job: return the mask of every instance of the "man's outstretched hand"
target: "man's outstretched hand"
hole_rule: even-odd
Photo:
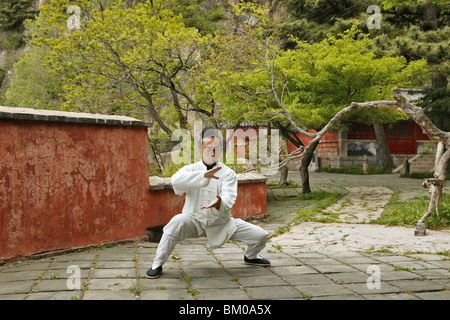
[[[206,171],[204,175],[205,178],[211,178],[218,179],[220,178],[214,175],[214,174],[222,168],[219,166],[217,167],[216,167],[212,169]]]
[[[215,200],[208,205],[200,205],[200,209],[206,209],[214,207],[218,209],[220,208],[221,202],[221,198],[218,194],[217,197]]]

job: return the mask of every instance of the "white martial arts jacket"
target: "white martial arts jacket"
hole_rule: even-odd
[[[206,233],[209,245],[213,249],[222,246],[233,234],[236,230],[236,226],[234,220],[231,216],[231,209],[235,202],[237,195],[237,182],[236,173],[231,169],[225,165],[219,162],[215,165],[222,168],[214,174],[220,179],[209,178],[205,178],[204,175],[207,169],[202,160],[201,161],[185,166],[172,176],[171,181],[174,192],[178,195],[186,194],[185,204],[182,210],[182,214],[186,214],[193,215],[199,223],[197,227],[199,236]],[[200,209],[200,205],[207,205],[216,199],[216,195],[221,196],[221,204],[219,208]]]

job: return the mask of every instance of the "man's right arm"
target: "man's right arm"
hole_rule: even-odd
[[[214,178],[218,179],[218,177],[214,176],[214,173],[221,169],[217,167],[210,170],[193,170],[191,165],[187,165],[182,168],[176,173],[172,176],[171,181],[173,189],[176,194],[181,195],[191,190],[205,187],[209,184],[210,178]]]

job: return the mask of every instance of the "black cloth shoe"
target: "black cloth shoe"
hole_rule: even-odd
[[[150,268],[146,273],[146,277],[150,279],[154,279],[160,277],[160,276],[162,273],[162,266],[159,267],[155,269]]]
[[[271,265],[270,261],[261,257],[260,258],[252,259],[248,259],[244,254],[244,261],[246,264],[259,266],[266,267],[271,266]]]

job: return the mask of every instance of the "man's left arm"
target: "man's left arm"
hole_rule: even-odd
[[[238,186],[236,174],[234,171],[229,171],[223,179],[221,187],[221,191],[220,195],[219,195],[221,199],[220,210],[225,210],[229,211],[235,203],[237,196],[237,190]]]
[[[233,171],[224,177],[221,183],[221,191],[220,195],[217,195],[214,201],[207,205],[201,205],[200,208],[205,209],[211,208],[216,216],[220,215],[226,212],[229,214],[230,210],[234,204],[237,197],[237,180],[236,175]]]

